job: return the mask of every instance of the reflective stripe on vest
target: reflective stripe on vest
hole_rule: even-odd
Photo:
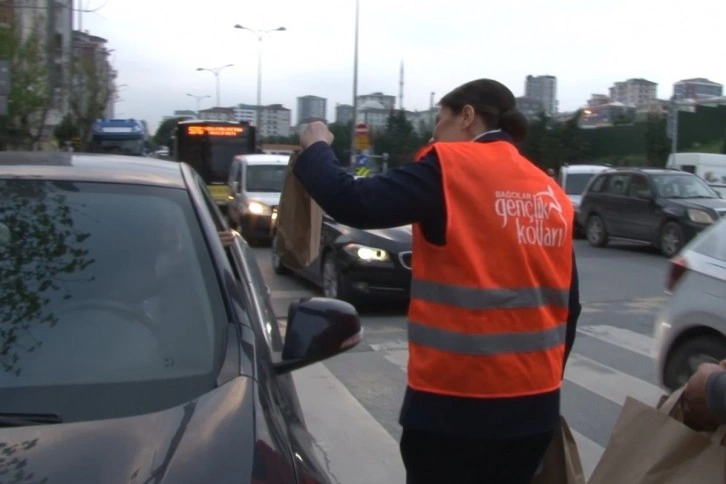
[[[409,356],[408,377],[411,388],[435,393],[480,398],[514,397],[544,393],[558,389],[561,383],[571,272],[573,210],[569,199],[553,180],[523,157],[507,142],[436,143],[418,155],[435,150],[441,166],[447,212],[446,246],[429,245],[418,225],[414,225],[411,299],[408,316]]]

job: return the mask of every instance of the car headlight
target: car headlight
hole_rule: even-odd
[[[271,208],[263,203],[255,201],[253,201],[248,204],[248,208],[251,213],[257,215],[267,215],[271,214]]]
[[[344,249],[350,255],[360,260],[367,262],[382,262],[390,260],[390,254],[386,251],[382,249],[352,243],[345,246]]]
[[[687,214],[690,220],[696,223],[705,224],[712,224],[714,221],[713,217],[707,212],[699,209],[688,209]]]

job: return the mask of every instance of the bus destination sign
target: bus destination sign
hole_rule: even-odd
[[[192,125],[187,127],[187,134],[191,136],[204,136],[206,135],[214,137],[235,137],[241,135],[246,130],[240,126],[214,126]]]

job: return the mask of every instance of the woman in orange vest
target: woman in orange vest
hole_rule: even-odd
[[[323,123],[311,123],[300,138],[304,148],[293,171],[310,194],[329,215],[341,223],[361,228],[379,228],[413,224],[412,284],[407,326],[409,343],[408,382],[400,417],[403,432],[400,445],[408,483],[468,483],[529,484],[559,423],[561,385],[565,362],[573,343],[580,310],[577,274],[572,243],[573,209],[568,198],[552,178],[521,155],[514,144],[524,138],[528,126],[510,90],[496,80],[480,79],[461,85],[442,98],[433,142],[419,152],[415,160],[376,176],[356,180],[340,167],[330,147],[333,137]]]

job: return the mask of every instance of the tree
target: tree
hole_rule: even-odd
[[[346,123],[339,123],[336,122],[329,124],[328,128],[334,136],[332,147],[336,157],[343,166],[349,166],[351,155],[351,138],[352,122]]]
[[[412,124],[405,116],[405,112],[401,110],[397,110],[390,114],[385,131],[375,136],[373,141],[375,151],[380,154],[385,153],[389,153],[389,165],[394,166],[411,161],[416,152],[422,145],[420,136],[416,133]]]
[[[100,58],[98,49],[94,48],[82,50],[75,55],[73,63],[70,103],[71,112],[77,124],[79,133],[81,151],[85,151],[91,139],[94,124],[97,119],[102,118],[107,105],[113,94],[109,77],[110,67],[104,58]]]
[[[56,127],[53,134],[57,142],[60,147],[65,147],[67,143],[72,143],[74,139],[79,137],[80,133],[79,132],[78,126],[72,115],[69,113],[65,115],[61,121]]]
[[[177,117],[164,120],[159,126],[153,138],[156,144],[160,146],[164,146],[169,147],[171,142],[171,136],[174,128],[178,122],[186,118]]]
[[[655,166],[665,166],[670,150],[670,141],[667,134],[667,121],[665,117],[657,115],[653,113],[649,113],[647,117],[645,133],[646,155],[648,163]]]
[[[33,16],[28,27],[24,30],[15,22],[11,22],[9,28],[0,29],[0,58],[8,59],[10,68],[10,88],[7,101],[8,107],[7,117],[0,117],[0,138],[12,149],[35,149],[45,134],[45,127],[52,100],[49,79],[49,72],[45,54],[44,32],[41,17]]]

